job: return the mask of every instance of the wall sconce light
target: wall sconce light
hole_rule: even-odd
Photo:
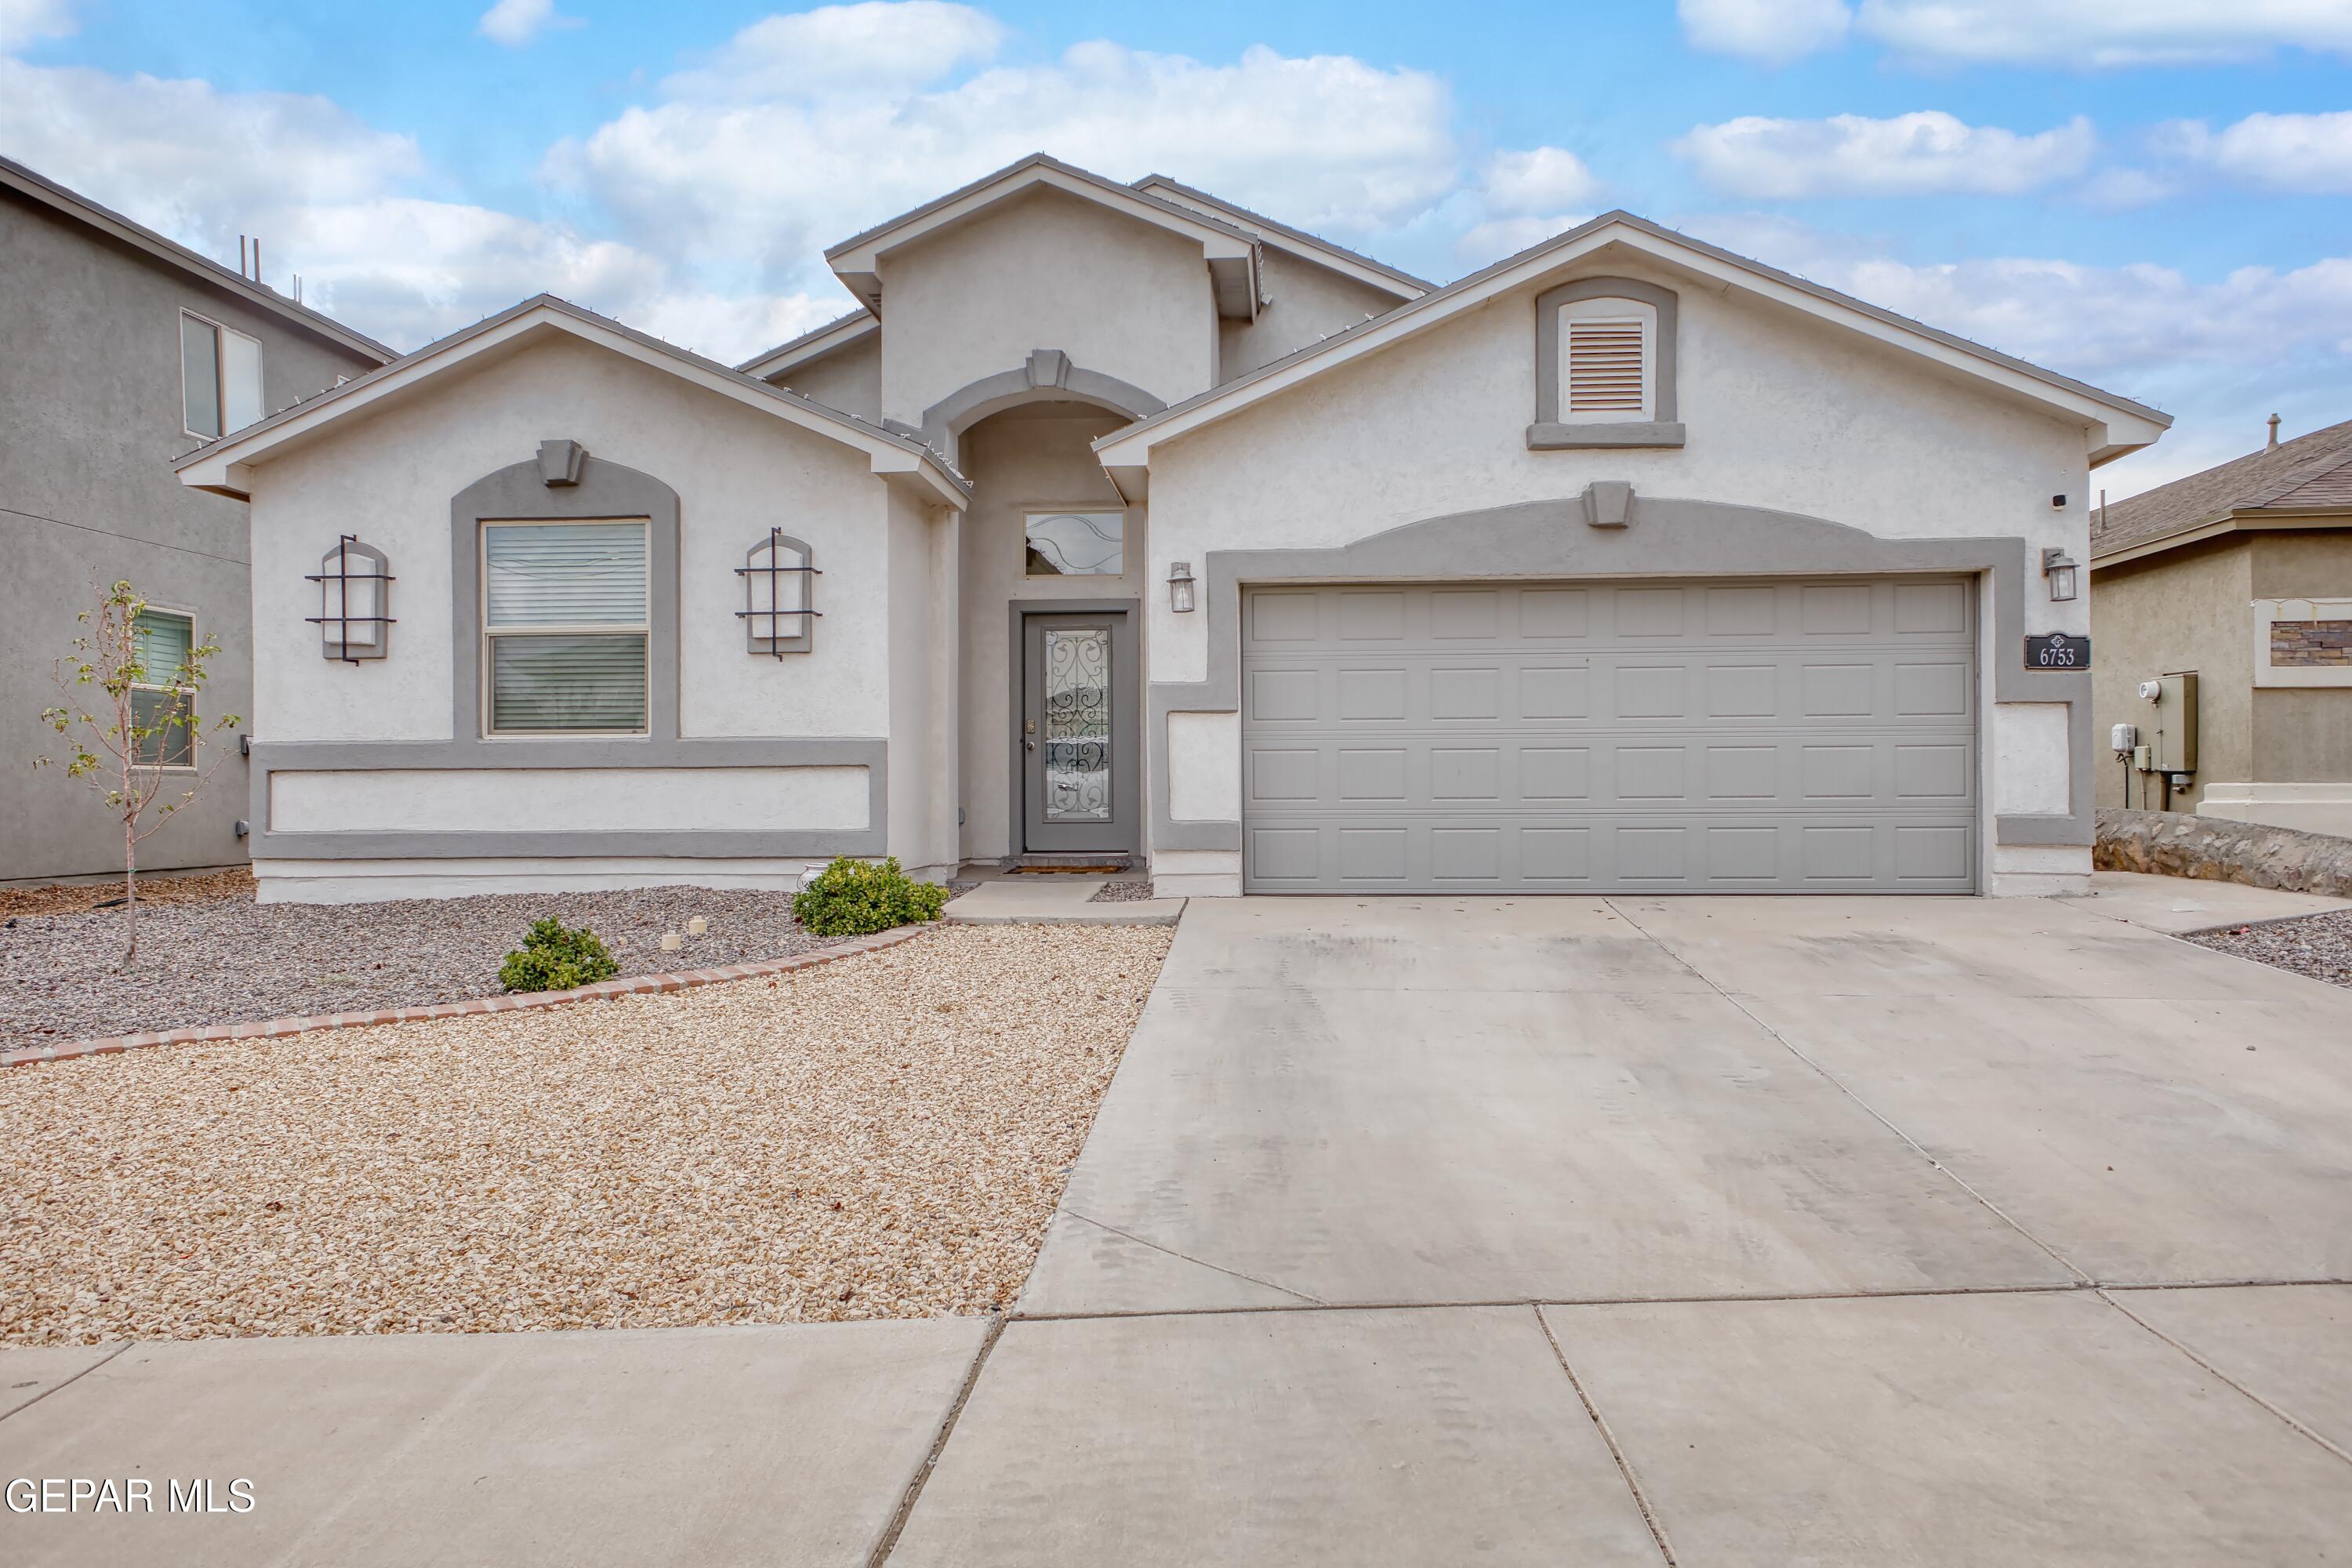
[[[746,623],[748,652],[782,658],[787,653],[812,651],[814,619],[822,616],[813,608],[813,578],[823,574],[813,565],[813,552],[805,542],[782,534],[779,529],[772,528],[769,535],[747,552],[746,565],[734,569],[746,584],[746,608],[735,614]]]
[[[320,627],[324,658],[352,663],[387,657],[389,627],[394,621],[389,615],[389,584],[393,580],[384,553],[346,533],[322,559],[320,574],[306,574],[306,580],[320,584],[320,614],[304,619]]]
[[[1179,561],[1171,563],[1169,579],[1171,612],[1178,614],[1192,613],[1195,607],[1193,574],[1190,562]]]
[[[2050,548],[2042,551],[2042,569],[2048,586],[2048,597],[2053,603],[2072,601],[2077,597],[2079,566],[2066,555],[2063,549]]]

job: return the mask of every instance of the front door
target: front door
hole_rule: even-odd
[[[1133,634],[1129,611],[1031,614],[1022,616],[1023,703],[1017,741],[1023,787],[1024,850],[1039,853],[1129,853],[1139,849],[1136,686]]]

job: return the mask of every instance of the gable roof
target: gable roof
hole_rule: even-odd
[[[428,382],[489,351],[548,333],[566,334],[680,377],[798,426],[864,450],[876,475],[911,474],[946,502],[961,509],[969,498],[970,483],[930,447],[658,340],[553,295],[541,294],[385,365],[205,446],[174,463],[184,484],[218,493],[248,498],[251,468],[288,444],[305,440],[323,427]]]
[[[2094,564],[2110,564],[2179,547],[2230,530],[2242,514],[2283,510],[2352,512],[2352,421],[2346,421],[2231,460],[2111,504],[2093,514],[2091,545]]]
[[[879,331],[879,319],[863,307],[750,358],[735,367],[741,373],[763,379],[836,351]]]
[[[11,159],[0,155],[0,185],[91,227],[180,271],[270,312],[291,325],[382,364],[399,357],[396,351],[161,235]]]
[[[1432,291],[1437,285],[1343,247],[1155,173],[1135,182],[1132,188],[1150,194],[1163,194],[1183,205],[1202,207],[1259,235],[1268,245],[1291,252],[1343,275],[1407,299]]]
[[[869,310],[879,311],[881,294],[878,263],[883,255],[931,233],[959,224],[1003,201],[1040,188],[1058,190],[1202,243],[1221,315],[1232,320],[1254,320],[1261,297],[1257,237],[1245,229],[1215,216],[1116,182],[1038,153],[841,242],[824,253],[834,271]]]
[[[2151,443],[2173,422],[2169,415],[1662,226],[1628,212],[1612,210],[1539,244],[1098,439],[1093,448],[1108,468],[1140,479],[1153,445],[1233,416],[1247,406],[1362,356],[1386,348],[1612,245],[1727,283],[1861,332],[2084,421],[2098,431],[2088,457],[2093,467]]]

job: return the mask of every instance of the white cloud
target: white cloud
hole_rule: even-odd
[[[2283,192],[2352,194],[2352,110],[2320,113],[2253,113],[2215,133],[2201,121],[2177,122],[2165,128],[2160,138],[2168,151],[2249,184]]]
[[[2352,55],[2352,6],[2340,0],[1861,0],[1857,8],[1842,0],[1679,0],[1685,35],[1695,47],[1779,64],[1841,44],[1852,30],[1916,65],[2000,64],[2103,68],[2253,60],[2283,47]]]
[[[960,66],[992,58],[1006,33],[996,18],[971,7],[941,0],[864,0],[796,14],[772,16],[743,28],[700,66],[668,78],[663,88],[671,98],[739,102],[782,97],[817,98],[916,86],[933,81]]]
[[[509,47],[519,48],[527,46],[547,28],[572,28],[583,25],[579,19],[557,13],[553,0],[499,0],[480,16],[477,30],[482,36]]]
[[[323,97],[222,90],[203,80],[123,78],[81,68],[46,68],[0,57],[0,146],[40,172],[219,259],[234,258],[240,233],[263,239],[266,279],[282,289],[299,271],[307,301],[397,347],[411,348],[543,289],[560,294],[725,360],[737,357],[837,313],[835,301],[748,289],[722,298],[679,280],[668,261],[641,247],[583,236],[568,226],[405,193],[427,173],[413,140],[373,128]]]
[[[1494,219],[1477,224],[1465,232],[1454,246],[1454,255],[1465,268],[1474,270],[1523,251],[1591,220],[1592,213],[1569,213],[1546,216],[1532,215]]]
[[[1039,149],[1119,179],[1161,171],[1310,230],[1359,237],[1402,227],[1459,189],[1465,179],[1447,87],[1426,72],[1376,68],[1345,56],[1286,57],[1255,47],[1226,65],[1087,42],[1044,64],[987,68],[933,86],[908,72],[842,99],[824,89],[835,68],[873,71],[877,44],[908,17],[910,6],[876,4],[807,14],[798,69],[782,70],[768,23],[747,29],[699,68],[666,81],[663,102],[627,110],[583,140],[559,144],[545,165],[556,184],[600,201],[630,231],[712,265],[744,265],[769,281],[823,288],[820,247]],[[950,70],[993,40],[972,26],[919,64]]]
[[[38,39],[67,37],[78,29],[73,0],[0,0],[0,53],[14,51]]]
[[[1844,0],[1679,0],[1677,8],[1685,37],[1694,47],[1709,51],[1745,57],[1775,66],[1840,44],[1845,37],[1853,18]]]
[[[1530,150],[1496,153],[1486,163],[1480,193],[1486,211],[1500,218],[1554,212],[1591,201],[1601,186],[1583,163],[1571,152],[1545,145]]]
[[[2253,60],[2280,47],[2352,54],[2352,5],[2338,0],[1862,0],[1855,27],[1899,55],[1938,63],[2048,65],[2104,68]]]
[[[1746,116],[1717,125],[1700,125],[1672,144],[1713,187],[1741,196],[1765,199],[1941,194],[2016,195],[2081,174],[2097,145],[2092,123],[2083,116],[2042,133],[2026,135],[1998,127],[1972,127],[1941,111],[1920,111],[1881,120],[1848,114],[1811,121]]]

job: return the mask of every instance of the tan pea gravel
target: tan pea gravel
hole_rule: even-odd
[[[1173,934],[1164,927],[944,927],[892,947],[793,973],[656,995],[253,1041],[161,1047],[0,1072],[0,1342],[26,1344],[285,1334],[501,1331],[802,1321],[979,1312],[1015,1296]]]

